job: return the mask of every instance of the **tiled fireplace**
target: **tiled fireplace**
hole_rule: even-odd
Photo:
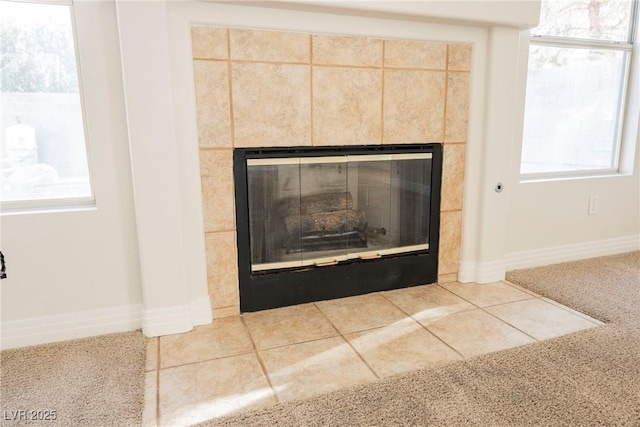
[[[438,43],[413,40],[399,40],[201,26],[192,28],[193,63],[195,80],[209,291],[215,318],[239,313],[237,253],[233,167],[233,148],[280,147],[327,147],[443,143],[442,190],[440,209],[440,233],[437,277],[440,283],[457,279],[460,246],[471,49],[470,45]]]

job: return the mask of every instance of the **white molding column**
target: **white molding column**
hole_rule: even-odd
[[[506,267],[505,256],[505,248],[507,228],[509,185],[511,181],[511,163],[512,147],[518,139],[516,132],[520,118],[518,104],[519,94],[513,89],[517,87],[521,54],[520,29],[501,27],[491,27],[489,34],[487,60],[485,104],[485,124],[478,195],[474,241],[469,250],[474,254],[460,262],[459,277],[460,282],[488,283],[504,279]],[[502,192],[496,192],[497,183],[502,183]]]
[[[189,284],[188,260],[184,240],[184,225],[180,173],[177,162],[180,146],[176,133],[174,105],[171,74],[171,61],[166,2],[160,1],[147,2],[117,1],[117,10],[132,168],[135,206],[143,292],[143,331],[148,337],[189,331],[196,325],[211,322],[212,316],[206,285],[206,274],[204,283]]]

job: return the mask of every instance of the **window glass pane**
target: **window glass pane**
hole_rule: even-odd
[[[15,201],[88,197],[92,195],[90,183],[79,90],[71,16],[69,6],[0,1],[0,178],[0,201]]]
[[[530,49],[521,171],[523,173],[599,169],[615,167],[615,161],[621,100],[621,92],[624,76],[626,53],[619,51],[596,49],[563,48],[532,45]]]
[[[568,37],[597,40],[625,42],[629,41],[629,31],[631,23],[632,0],[543,0],[541,10],[540,25],[530,32],[535,35]]]

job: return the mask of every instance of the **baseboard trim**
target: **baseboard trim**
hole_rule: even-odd
[[[566,245],[542,249],[510,253],[505,255],[506,271],[523,268],[528,268],[565,262],[610,255],[640,250],[640,235],[635,235],[626,237],[610,239]]]
[[[153,337],[186,332],[192,330],[194,326],[212,323],[213,315],[209,298],[205,297],[194,300],[186,304],[158,309],[144,310],[142,326],[143,333],[148,337]]]
[[[1,349],[8,349],[62,341],[112,333],[131,331],[140,328],[142,324],[142,304],[131,305],[57,315],[3,322],[0,326],[1,332]]]
[[[193,320],[195,326],[208,324],[213,321],[213,315],[210,298],[208,295],[195,300],[192,300],[190,304],[191,308],[191,313]]]
[[[461,261],[459,266],[458,277],[458,282],[467,283],[473,282],[483,284],[491,283],[504,280],[506,271],[505,267],[505,263],[502,259],[498,261],[482,262],[467,262]]]
[[[186,332],[192,330],[194,326],[191,315],[190,304],[184,304],[182,305],[156,309],[144,310],[143,317],[142,330],[145,336],[152,337]]]

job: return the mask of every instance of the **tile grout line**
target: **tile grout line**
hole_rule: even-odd
[[[446,66],[443,68],[426,68],[416,67],[394,66],[388,66],[383,64],[379,66],[371,65],[357,65],[334,63],[318,63],[313,61],[312,59],[308,62],[298,61],[300,62],[290,61],[279,61],[259,60],[241,59],[207,58],[199,58],[193,57],[193,61],[214,62],[224,62],[229,61],[233,63],[244,64],[273,65],[283,65],[302,66],[311,65],[315,67],[326,68],[361,69],[362,70],[379,70],[386,69],[394,71],[415,71],[438,72],[446,72],[447,70]],[[463,74],[470,74],[470,71],[466,71],[450,70]]]
[[[233,150],[233,146],[202,146],[198,148],[202,151],[228,151]],[[206,175],[201,175],[204,176],[208,176]]]
[[[384,298],[397,308],[408,316],[422,328],[428,333],[434,337],[457,354],[463,359],[467,358],[456,349],[446,342],[433,332],[429,330],[426,326],[421,323],[409,313],[407,312],[380,293],[383,298]],[[440,285],[435,284],[438,286]]]
[[[161,341],[160,337],[157,337],[156,356],[157,356],[156,365],[156,397],[155,420],[156,426],[160,426],[160,380],[161,358]]]
[[[536,342],[540,342],[545,340],[538,339],[530,334],[520,329],[514,325],[508,322],[489,312],[483,308],[479,308],[484,312],[488,314],[501,322],[509,326],[522,333],[531,338]],[[495,305],[489,307],[495,307],[504,304],[497,304]]]
[[[444,286],[438,285],[439,287],[457,297],[474,306],[479,309],[481,309],[484,307],[492,307],[500,305],[507,304],[514,302],[518,302],[526,300],[536,298],[532,296],[529,298],[525,298],[494,304],[489,305],[485,306],[481,306],[475,303],[461,295],[458,294],[453,291],[448,289]],[[477,284],[481,287],[483,285]],[[465,311],[470,311],[468,310],[462,310]],[[470,283],[475,283],[474,281]],[[461,282],[454,282],[459,283]],[[455,283],[451,282],[449,283]]]
[[[525,298],[512,301],[506,302],[485,306],[480,306],[448,289],[442,286],[439,286],[443,289],[471,304],[482,311],[490,315],[503,323],[504,323],[521,332],[535,340],[537,342],[541,341],[536,338],[505,321],[485,310],[485,308],[494,307],[502,305],[510,304],[510,303],[523,301],[536,298],[532,296],[529,298]],[[471,311],[469,310],[463,310],[466,311]]]
[[[384,144],[384,130],[385,124],[384,117],[385,95],[384,97],[385,91],[385,77],[386,73],[385,66],[385,45],[386,43],[383,39],[382,44],[382,69],[381,74],[382,72],[381,81],[381,110],[380,133],[380,144]]]
[[[536,298],[541,301],[563,310],[570,314],[592,323],[596,326],[603,326],[611,322],[609,321],[605,321],[592,317],[587,314],[571,308],[549,298],[544,296],[540,296]]]
[[[253,348],[253,352],[259,364],[264,375],[277,403],[280,403],[280,399],[272,383],[271,379],[269,375],[262,359],[260,355],[254,340],[251,334],[250,330],[246,324],[245,319],[240,314],[240,319],[242,324],[245,329],[250,340]]]
[[[271,347],[262,348],[259,350],[265,351],[284,348],[285,347],[301,344],[312,343],[310,342],[320,341],[325,339],[338,337],[342,335],[338,332],[338,334],[325,337],[319,338],[310,339],[286,344],[278,345]]]
[[[235,147],[235,124],[233,108],[233,93],[232,88],[233,86],[231,52],[231,38],[230,29],[228,28],[226,29],[227,41],[227,74],[228,84],[229,118],[229,128],[231,148]]]
[[[531,291],[505,279],[505,280],[500,281],[510,286],[514,289],[519,290],[528,294],[534,299],[537,299],[541,301],[563,310],[570,314],[588,321],[592,323],[597,326],[602,326],[607,323],[580,311],[572,308],[550,298],[542,295],[536,294],[532,291]]]
[[[448,85],[449,75],[449,44],[446,44],[445,53],[445,59],[444,92],[443,108],[442,121],[443,124],[442,129],[442,140],[443,146],[446,140],[447,128],[447,107],[449,84]],[[444,152],[443,157],[444,159]]]
[[[515,289],[520,290],[524,292],[534,296],[535,297],[540,297],[542,296],[530,290],[523,288],[516,284],[507,280],[508,279],[504,279],[500,281],[510,286]]]
[[[486,305],[482,306],[483,307],[477,306],[480,308],[488,308],[495,307],[503,305],[530,300],[534,299],[538,299],[538,298],[531,295],[527,298],[518,299],[506,302],[499,303]]]
[[[336,331],[339,335],[352,349],[358,357],[361,360],[374,376],[376,379],[380,379],[380,376],[376,372],[367,362],[364,358],[357,350],[352,344],[338,329],[328,317],[320,308],[314,301],[314,305]]]
[[[538,339],[530,334],[524,331],[512,324],[502,319],[486,310],[484,309],[519,302],[535,299],[540,299],[536,297],[525,292],[521,291],[530,297],[501,303],[484,306],[480,306],[449,290],[441,286],[441,287],[454,295],[468,302],[484,312],[495,318],[501,322],[509,326],[533,339],[537,342],[545,341],[547,339]],[[601,325],[597,325],[594,322],[594,325],[599,326]],[[511,287],[514,289],[518,290],[518,289]],[[578,331],[573,331],[572,333]]]
[[[204,359],[190,362],[182,363],[177,365],[167,366],[161,369],[163,370],[167,370],[179,368],[187,366],[195,365],[208,362],[225,359],[233,357],[251,354],[255,351],[253,350],[246,351],[242,351],[235,353],[229,354],[222,356]]]
[[[310,121],[309,122],[310,126],[310,130],[309,141],[311,146],[315,146],[314,121],[314,90],[313,92],[314,81],[313,76],[314,78],[313,49],[313,36],[310,35],[309,40],[309,73],[309,91],[310,95],[309,104]]]
[[[208,234],[225,233],[231,232],[235,232],[238,230],[234,229],[222,229],[224,230],[209,231],[205,231],[204,235]],[[233,307],[231,306],[226,306],[224,307],[218,307],[220,308]]]
[[[505,279],[500,282],[508,285],[514,289],[519,290],[530,295],[534,298],[540,300],[563,310],[578,317],[582,318],[593,323],[598,326],[602,326],[607,323],[580,311],[576,310],[550,298],[544,296],[531,291]]]

